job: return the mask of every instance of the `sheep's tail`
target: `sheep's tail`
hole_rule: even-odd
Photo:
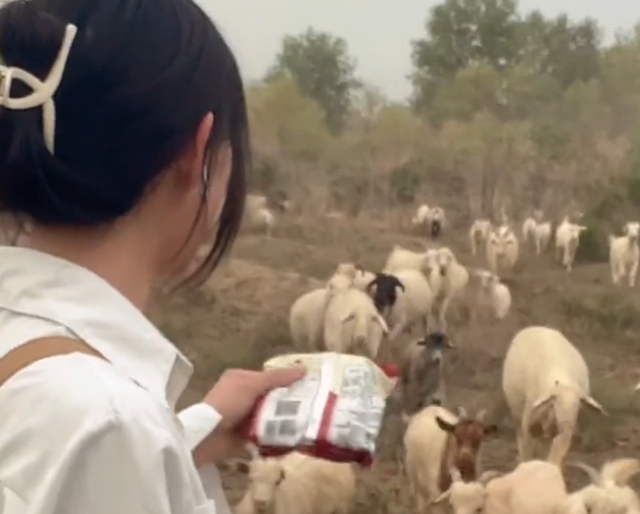
[[[622,458],[606,462],[603,466],[600,474],[603,482],[611,481],[620,486],[626,486],[633,476],[640,473],[640,460],[633,458]]]

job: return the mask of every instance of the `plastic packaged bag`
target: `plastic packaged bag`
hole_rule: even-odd
[[[337,462],[354,462],[366,467],[372,464],[375,452],[376,442],[381,427],[386,400],[394,387],[395,380],[389,377],[370,359],[360,356],[329,352],[308,354],[290,354],[278,356],[265,362],[264,369],[280,368],[301,365],[306,366],[307,372],[305,377],[288,388],[279,388],[270,392],[257,404],[249,427],[249,438],[262,456],[278,456],[294,451]]]

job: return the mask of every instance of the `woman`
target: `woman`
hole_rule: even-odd
[[[213,248],[193,280],[206,278],[230,247],[237,233],[243,208],[248,148],[246,107],[241,80],[234,57],[213,24],[191,0],[18,0],[0,8],[0,52],[4,64],[0,94],[0,208],[30,225],[29,248],[0,247],[0,482],[5,514],[192,514],[229,513],[214,463],[238,451],[243,443],[241,428],[257,398],[273,388],[288,385],[303,377],[300,369],[262,372],[234,370],[226,372],[201,403],[175,416],[174,408],[192,373],[192,366],[143,315],[155,287],[178,278],[209,234],[215,231]]]

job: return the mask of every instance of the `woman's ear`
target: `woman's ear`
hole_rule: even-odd
[[[179,179],[182,187],[186,190],[191,191],[195,189],[202,190],[205,172],[208,176],[209,183],[214,170],[210,169],[213,156],[208,155],[209,142],[214,120],[213,114],[209,112],[202,118],[194,137],[177,165]]]

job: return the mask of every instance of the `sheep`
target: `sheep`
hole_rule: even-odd
[[[325,347],[328,352],[355,353],[364,350],[366,356],[372,359],[376,358],[381,343],[384,337],[389,331],[387,324],[384,319],[377,311],[371,298],[365,293],[353,287],[333,292],[328,300],[324,313],[324,322],[323,331]]]
[[[579,238],[581,234],[588,227],[571,223],[566,215],[558,227],[557,227],[555,235],[556,259],[560,260],[563,266],[570,272],[572,271],[573,263],[579,242]]]
[[[638,240],[640,233],[640,223],[636,222],[628,222],[624,228],[624,236],[620,237],[616,237],[609,235],[610,261],[611,274],[613,285],[620,285],[625,275],[627,276],[629,287],[634,287],[635,285],[640,257],[640,249],[638,245]]]
[[[403,332],[409,332],[416,322],[421,322],[426,337],[428,330],[432,323],[433,294],[428,280],[419,270],[398,270],[392,274],[379,273],[374,280],[369,283],[367,289],[373,296],[374,303],[379,312],[383,315],[390,329],[387,340],[390,344]]]
[[[290,209],[291,205],[285,193],[279,192],[278,194],[267,197],[266,195],[248,194],[245,201],[245,210],[257,210],[261,208],[278,210],[280,212],[284,212]]]
[[[480,312],[485,316],[488,312],[492,318],[499,320],[504,319],[508,313],[512,302],[511,294],[509,289],[506,285],[501,283],[499,277],[490,271],[484,270],[475,270],[474,274],[479,280],[479,288],[477,292],[476,303],[476,309],[474,309],[474,317]]]
[[[337,267],[334,276],[339,275],[344,275],[353,278],[353,287],[354,287],[362,291],[366,291],[369,284],[375,279],[376,275],[366,270],[358,264],[352,263],[340,263]]]
[[[517,261],[519,256],[519,242],[513,230],[508,226],[503,225],[490,233],[486,248],[486,256],[489,268],[494,274],[498,275],[499,268],[504,271],[511,272]]]
[[[591,484],[569,495],[563,514],[640,514],[640,501],[637,495],[628,484],[629,480],[640,471],[640,460],[633,458],[622,458],[606,462],[599,472],[591,466],[581,463],[569,464],[581,469],[587,473],[591,480]]]
[[[295,347],[301,350],[320,351],[323,346],[323,325],[327,307],[334,294],[359,285],[358,281],[364,277],[366,272],[359,266],[351,263],[339,264],[333,276],[328,280],[325,288],[318,288],[302,295],[291,305],[289,317],[289,328]]]
[[[439,496],[435,501],[436,505],[448,500],[453,514],[560,514],[568,498],[566,487],[561,471],[557,466],[544,461],[532,460],[518,465],[513,471],[504,475],[492,470],[483,473],[476,482],[464,482],[458,471],[452,470],[453,482],[450,488]]]
[[[266,236],[271,238],[275,222],[275,218],[273,214],[267,208],[262,208],[255,212],[251,221],[253,226],[257,228],[264,227]]]
[[[486,245],[489,236],[493,228],[491,221],[487,219],[478,219],[473,222],[469,232],[469,236],[472,255],[476,255],[478,250],[478,245]]]
[[[392,249],[383,268],[382,273],[390,274],[400,270],[409,269],[415,269],[427,274],[429,269],[428,264],[434,253],[434,249],[428,249],[424,252],[417,252],[406,249],[396,244]]]
[[[445,215],[444,211],[441,207],[435,206],[430,209],[428,221],[428,228],[429,234],[432,239],[436,239],[440,237],[445,223]]]
[[[319,288],[306,293],[300,296],[291,306],[289,316],[289,327],[291,336],[295,347],[301,350],[312,351],[321,351],[323,344],[322,330],[323,328],[323,311],[327,302],[328,288]]]
[[[456,258],[452,251],[446,247],[441,247],[436,252],[436,261],[440,268],[441,284],[438,291],[438,296],[442,296],[438,311],[438,318],[440,325],[443,329],[447,328],[446,314],[447,314],[450,304],[453,300],[461,297],[469,281],[469,273],[466,268],[458,263]],[[430,276],[435,275],[432,272]]]
[[[445,394],[443,376],[443,351],[456,347],[445,334],[440,332],[432,332],[424,338],[417,341],[411,345],[401,364],[397,386],[402,406],[402,411],[401,415],[403,422],[408,423],[411,417],[423,408],[432,405],[443,405]]]
[[[548,457],[549,462],[560,465],[570,448],[572,437],[576,428],[578,412],[581,404],[601,413],[607,415],[602,406],[590,396],[589,370],[581,354],[559,331],[541,326],[530,326],[517,333],[508,348],[503,365],[502,385],[507,404],[516,423],[519,462],[531,459],[543,437],[553,437]]]
[[[249,476],[248,488],[244,496],[234,509],[237,514],[257,514],[261,513],[280,514],[348,514],[355,500],[356,486],[356,478],[352,466],[347,463],[336,463],[294,452],[278,458],[253,458],[250,462],[238,461],[237,470]]]
[[[500,208],[500,212],[498,216],[500,225],[510,225],[511,223],[509,215],[508,215],[505,207],[503,203]]]
[[[423,204],[418,207],[416,212],[411,221],[413,225],[423,225],[427,223],[429,219],[430,213],[430,209],[428,205]]]
[[[523,242],[528,243],[533,240],[535,228],[537,225],[537,221],[533,217],[529,217],[524,220],[522,228]]]
[[[452,484],[451,470],[455,468],[464,480],[476,480],[478,472],[479,452],[483,438],[498,429],[495,425],[488,425],[483,422],[486,411],[480,411],[474,419],[468,418],[464,409],[459,407],[457,416],[442,407],[432,405],[415,414],[410,420],[404,436],[405,462],[409,491],[416,504],[416,512],[424,512],[427,503],[436,499]]]
[[[264,228],[266,236],[270,237],[275,223],[275,218],[271,211],[268,208],[268,200],[266,196],[262,195],[255,195],[251,194],[247,196],[245,204],[245,216],[251,227],[260,229]]]
[[[540,222],[535,225],[534,231],[534,239],[536,255],[541,255],[547,248],[551,238],[552,227],[550,222]]]

